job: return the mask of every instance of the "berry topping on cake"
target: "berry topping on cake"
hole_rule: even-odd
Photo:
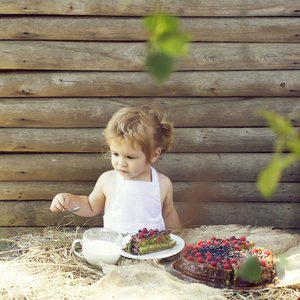
[[[204,259],[201,257],[199,258],[198,258],[197,262],[200,263],[204,263]]]
[[[266,265],[266,261],[262,260],[260,260],[260,262],[261,266],[265,267]]]
[[[273,266],[273,255],[269,249],[258,248],[254,248],[254,243],[247,241],[245,237],[237,238],[234,236],[228,239],[224,238],[220,239],[213,237],[205,242],[199,239],[197,243],[193,245],[189,244],[185,246],[181,254],[180,260],[176,261],[173,265],[178,267],[178,270],[184,274],[192,277],[202,282],[210,282],[214,284],[219,283],[224,287],[232,286],[233,287],[241,287],[252,286],[266,282],[272,282],[275,273]],[[256,261],[259,262],[262,277],[260,281],[254,283],[244,278],[240,278],[240,267],[246,263],[249,257],[256,257]]]
[[[126,245],[124,251],[125,251],[131,254],[138,255],[159,251],[172,248],[176,245],[176,241],[171,238],[171,232],[167,230],[163,230],[159,231],[158,229],[152,230],[154,229],[149,229],[145,228],[139,230],[138,233],[134,234]],[[193,245],[190,245],[186,250],[193,248]]]

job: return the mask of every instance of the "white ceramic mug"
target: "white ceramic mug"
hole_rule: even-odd
[[[97,265],[101,262],[109,264],[113,264],[117,262],[120,257],[122,248],[122,244],[123,236],[118,232],[114,230],[105,228],[93,228],[85,231],[82,239],[77,239],[73,241],[72,246],[72,250],[74,254],[85,259],[89,264],[93,265]],[[82,252],[80,253],[75,250],[75,245],[79,242],[82,246]]]

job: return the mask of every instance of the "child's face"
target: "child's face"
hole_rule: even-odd
[[[125,141],[118,141],[112,140],[110,144],[111,155],[111,160],[113,168],[126,179],[139,180],[146,181],[151,180],[150,171],[150,162],[146,158],[144,153],[139,146],[135,144],[135,148],[129,143]]]

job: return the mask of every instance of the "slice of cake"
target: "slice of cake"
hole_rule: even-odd
[[[176,245],[176,241],[171,239],[171,232],[167,230],[163,230],[159,231],[158,229],[152,230],[153,229],[148,230],[147,228],[143,228],[137,233],[131,236],[130,242],[126,244],[124,251],[128,252],[128,253],[136,255],[140,255],[150,253],[167,249],[172,248]]]
[[[228,239],[217,239],[213,236],[210,240],[204,241],[200,240],[197,244],[193,244],[186,245],[180,255],[180,259],[173,264],[173,268],[183,274],[202,282],[212,285],[220,287],[235,286],[233,287],[251,286],[263,283],[264,282],[272,282],[274,277],[273,256],[270,250],[261,248],[254,248],[254,243],[247,241],[245,237],[238,239],[234,236]],[[260,270],[260,279],[256,282],[251,281],[247,278],[241,277],[239,271],[249,257],[251,257],[257,261],[257,265]]]
[[[273,256],[272,252],[268,249],[261,248],[257,248],[253,247],[252,249],[248,250],[244,250],[235,252],[231,254],[231,265],[234,271],[233,285],[237,287],[250,286],[260,284],[266,282],[271,282],[274,278],[274,273]],[[251,263],[257,265],[253,267],[256,267],[260,272],[259,277],[257,281],[251,279],[246,276],[240,271],[243,266],[249,258],[252,258]],[[243,273],[248,273],[247,271]]]

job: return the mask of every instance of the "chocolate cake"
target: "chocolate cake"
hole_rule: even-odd
[[[140,255],[150,253],[167,249],[175,247],[176,241],[172,240],[170,236],[171,232],[167,230],[163,230],[159,231],[158,229],[152,230],[153,229],[148,230],[147,228],[143,228],[137,233],[131,236],[130,242],[126,244],[124,251],[128,252],[128,253],[136,255]]]
[[[173,264],[173,268],[183,274],[202,282],[210,283],[222,287],[231,286],[235,287],[250,286],[272,281],[274,277],[273,262],[273,256],[270,250],[261,248],[254,248],[254,243],[247,241],[245,237],[238,239],[234,236],[229,239],[217,239],[213,236],[210,240],[204,241],[200,240],[197,244],[192,245],[190,244],[186,245],[181,253],[179,260]],[[241,278],[239,270],[249,257],[256,261],[261,271],[261,277],[259,281],[253,282],[246,278]]]

